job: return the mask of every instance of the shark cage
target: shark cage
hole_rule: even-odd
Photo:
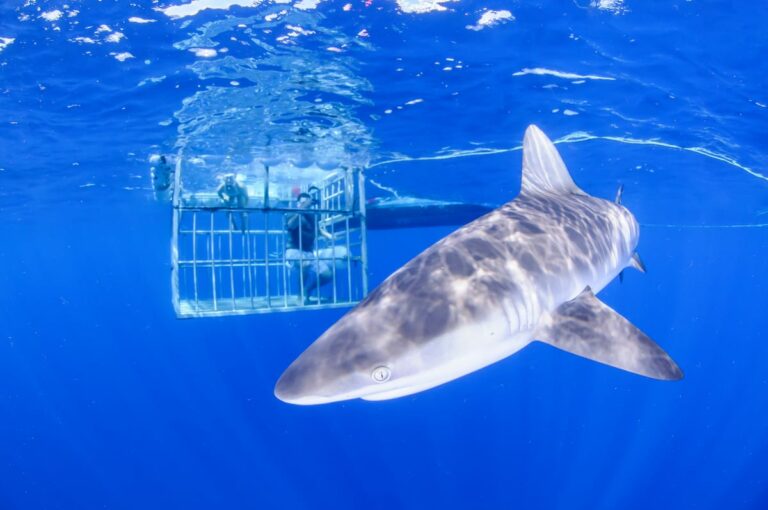
[[[221,177],[219,186],[193,186],[185,181],[184,158],[180,154],[176,161],[172,199],[172,299],[177,316],[181,318],[222,316],[353,306],[368,293],[366,219],[363,171],[359,169],[339,168],[329,171],[317,171],[309,177],[285,166],[272,169],[265,164],[247,176],[228,174]]]

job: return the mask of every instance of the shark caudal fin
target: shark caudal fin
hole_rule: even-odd
[[[563,161],[554,145],[546,135],[536,125],[530,125],[525,132],[523,147],[523,167],[521,193],[539,193],[544,192],[564,194],[586,194],[578,188],[572,179]]]
[[[533,337],[538,340],[563,350],[598,362],[641,375],[660,380],[677,380],[683,378],[683,373],[670,356],[648,337],[626,319],[598,299],[588,286],[581,294],[574,299],[564,303],[553,312],[547,315]]]

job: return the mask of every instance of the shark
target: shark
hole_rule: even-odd
[[[434,388],[504,359],[536,341],[591,360],[646,377],[661,380],[678,380],[684,376],[680,368],[658,344],[595,295],[628,267],[646,271],[636,251],[640,226],[631,212],[621,204],[621,187],[614,201],[591,196],[576,186],[553,142],[537,127],[531,124],[524,135],[521,190],[516,198],[448,235],[402,266],[307,348],[283,373],[274,387],[275,397],[290,404],[311,405],[358,399],[377,401],[397,398]]]

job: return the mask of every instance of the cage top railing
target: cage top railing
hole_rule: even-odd
[[[291,194],[297,189],[305,191],[314,186],[322,190],[321,196],[323,207],[314,210],[327,214],[354,212],[356,208],[355,191],[357,181],[356,177],[362,173],[362,169],[342,166],[335,170],[328,171],[326,175],[316,182],[311,182],[304,179],[289,184],[285,177],[281,176],[279,182],[272,182],[270,165],[264,164],[264,173],[256,176],[250,174],[248,183],[238,182],[248,193],[248,203],[232,207],[223,204],[217,192],[212,190],[188,190],[184,189],[183,158],[179,151],[176,162],[175,182],[173,196],[173,206],[199,210],[218,209],[239,209],[282,210],[284,205],[292,200]]]
[[[297,207],[274,206],[266,207],[262,205],[257,205],[241,207],[234,207],[220,204],[218,205],[189,205],[183,204],[178,207],[188,211],[197,211],[201,212],[210,211],[227,211],[238,212],[246,210],[257,211],[266,211],[278,213],[292,213],[298,211]],[[338,214],[349,215],[355,212],[348,209],[314,208],[304,212],[315,213],[319,215],[324,214]]]

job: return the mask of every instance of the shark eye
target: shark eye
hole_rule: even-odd
[[[391,376],[391,371],[389,367],[385,366],[379,366],[374,368],[371,374],[373,380],[378,383],[383,383],[389,380]]]

